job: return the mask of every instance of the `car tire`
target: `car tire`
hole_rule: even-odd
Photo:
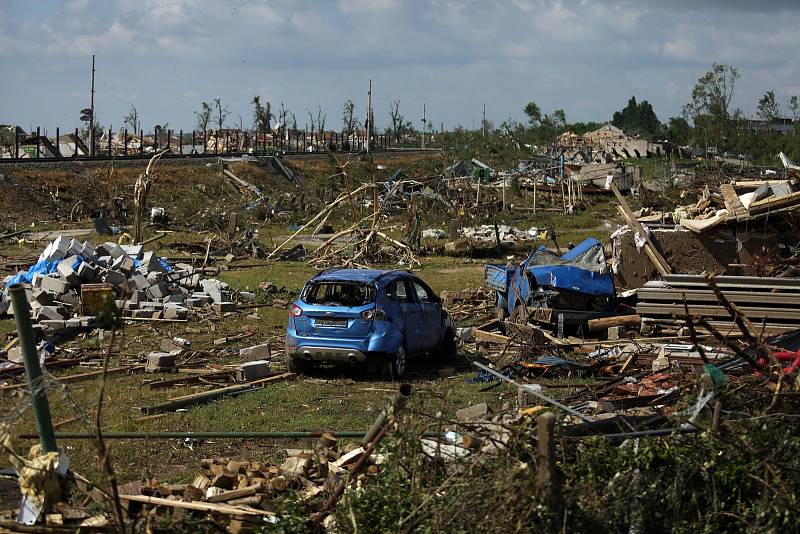
[[[292,358],[287,358],[287,366],[289,371],[298,374],[307,374],[311,367],[309,362],[300,359]]]
[[[453,329],[449,328],[446,331],[443,339],[436,349],[435,358],[438,362],[448,363],[453,361],[457,355],[457,348],[458,346]]]
[[[401,345],[395,353],[390,355],[387,367],[389,379],[395,381],[402,379],[405,375],[407,364],[407,357],[405,349]]]

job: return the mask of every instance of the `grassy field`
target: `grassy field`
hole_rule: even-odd
[[[227,398],[180,412],[144,418],[141,407],[210,388],[201,386],[150,389],[144,382],[173,375],[119,374],[109,377],[105,392],[102,425],[108,431],[204,431],[343,430],[366,430],[398,385],[347,368],[323,370],[313,376],[267,386],[262,390]],[[289,224],[307,221],[328,194],[341,186],[325,178],[337,170],[334,162],[319,158],[300,165],[302,174],[314,177],[303,197],[307,209],[292,211],[291,203],[285,203],[288,215],[282,219],[262,220],[243,209],[246,202],[217,172],[205,167],[183,169],[165,165],[152,193],[150,205],[163,205],[186,230],[173,232],[151,245],[162,255],[199,264],[203,261],[206,240],[211,239],[217,258],[225,254],[226,206],[240,214],[236,236],[246,229],[258,229],[260,241],[270,248],[291,234]],[[150,351],[158,350],[162,339],[178,336],[192,341],[191,349],[214,351],[214,358],[197,366],[233,366],[239,363],[238,348],[271,341],[275,351],[276,369],[283,366],[282,348],[286,322],[286,309],[266,308],[222,318],[202,311],[187,323],[131,323],[118,333],[110,366],[139,361]],[[199,459],[216,456],[244,457],[267,461],[280,460],[282,449],[309,446],[311,441],[256,441],[239,439],[184,443],[178,440],[121,440],[110,443],[112,457],[121,481],[153,476],[163,480],[188,480],[198,471]],[[457,409],[486,401],[498,408],[516,395],[502,385],[482,393],[485,384],[468,384],[467,379],[474,374],[463,352],[453,375],[441,378],[438,368],[425,362],[411,363],[408,379],[416,389],[408,408],[424,424],[433,423],[437,413],[452,419]],[[560,246],[591,236],[606,240],[617,217],[609,198],[603,196],[573,215],[520,210],[495,213],[491,218],[465,219],[466,226],[495,222],[524,228],[555,228]],[[507,261],[508,250],[499,257],[478,259],[420,255],[417,271],[437,292],[479,287],[483,280],[483,263]],[[299,290],[315,270],[304,262],[266,262],[254,260],[258,267],[224,270],[218,276],[237,289],[255,290],[261,282],[269,281],[286,290],[284,298]],[[49,392],[52,414],[59,431],[81,431],[87,428],[74,418],[76,407],[92,416],[98,403],[99,381],[95,379],[68,384],[68,390],[77,407],[58,390]],[[61,171],[40,177],[44,183],[61,188],[64,204],[57,206],[62,222],[43,221],[49,214],[28,206],[24,212],[36,230],[92,227],[90,220],[68,221],[63,218],[66,209],[85,193],[76,189],[70,173]],[[62,440],[75,470],[97,481],[99,473],[92,440]],[[233,171],[268,191],[276,205],[293,194],[276,177],[251,166],[235,165]],[[101,199],[128,195],[137,169],[119,169],[110,177],[99,176]],[[384,161],[413,175],[425,176],[442,166],[439,155],[424,161]],[[0,256],[7,258],[36,257],[46,243],[12,242],[0,247]],[[96,331],[59,346],[62,351],[105,350],[108,340],[100,341]],[[435,209],[422,210],[423,227],[447,227],[447,215]],[[30,409],[12,428],[12,435],[36,430]],[[350,167],[353,180],[367,180],[374,169],[360,162]],[[25,397],[8,393],[0,399],[0,411],[8,411]],[[215,340],[244,331],[254,335],[242,340],[215,346]],[[391,221],[398,226],[389,233],[401,238],[404,213],[396,213]],[[348,219],[346,207],[329,220],[339,229]],[[12,319],[1,319],[0,335],[15,330]],[[58,377],[97,369],[82,367],[52,373]],[[90,231],[85,237],[96,243],[108,240]],[[31,443],[14,439],[14,445],[22,452]],[[517,258],[527,253],[532,243],[516,249]],[[525,205],[529,199],[511,196],[516,205]],[[546,197],[541,199],[539,208],[552,207]],[[154,236],[154,228],[147,228],[144,238]],[[35,179],[34,175],[18,178],[22,181]]]

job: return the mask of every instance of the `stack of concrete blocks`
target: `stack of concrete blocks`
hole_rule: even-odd
[[[46,331],[53,331],[90,326],[93,318],[80,315],[81,306],[80,289],[82,284],[107,283],[114,287],[117,297],[116,306],[121,309],[124,317],[150,319],[185,320],[191,307],[212,305],[219,312],[234,311],[236,307],[232,300],[232,292],[227,284],[215,279],[202,279],[202,272],[187,264],[177,263],[170,271],[152,251],[145,252],[141,245],[125,246],[110,242],[94,247],[89,243],[60,236],[46,247],[39,259],[59,262],[55,272],[46,275],[35,274],[28,292],[28,299],[34,320]],[[0,304],[0,315],[13,312],[6,291]]]

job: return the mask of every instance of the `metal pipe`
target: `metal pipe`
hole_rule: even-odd
[[[588,424],[593,424],[595,422],[574,409],[544,395],[527,384],[521,384],[490,368],[478,362],[473,362],[474,365],[480,369],[485,371],[502,380],[508,382],[518,388],[521,388],[528,392],[535,397],[552,405],[568,413],[577,417]]]
[[[42,386],[42,373],[38,354],[36,348],[25,287],[20,284],[10,286],[9,291],[14,311],[14,316],[17,327],[19,342],[21,348],[25,366],[29,390],[32,398],[31,403],[34,411],[39,439],[45,453],[58,451],[48,402],[45,390]]]
[[[362,431],[322,431],[259,431],[236,432],[214,431],[179,432],[103,432],[103,439],[249,439],[293,439],[318,438],[325,434],[331,434],[338,438],[362,438],[367,434]],[[96,439],[95,433],[79,432],[56,432],[55,437],[59,439]],[[33,433],[19,434],[19,439],[37,439],[39,434]],[[434,438],[441,437],[442,433],[434,432],[424,432],[420,436]]]
[[[382,410],[370,429],[363,437],[361,445],[366,446],[372,442],[379,433],[386,425],[389,414],[397,414],[403,411],[407,401],[410,397],[413,389],[411,384],[405,383],[399,386],[398,390],[391,399],[386,409]]]
[[[237,393],[254,390],[259,386],[267,383],[295,377],[294,373],[281,373],[269,377],[251,382],[221,388],[209,391],[185,396],[170,400],[160,404],[152,406],[146,406],[141,408],[142,413],[146,415],[154,414],[171,411],[187,406],[206,402],[221,397]]]

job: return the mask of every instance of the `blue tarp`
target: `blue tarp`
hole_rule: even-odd
[[[22,271],[13,276],[6,284],[6,288],[15,284],[26,283],[31,285],[34,275],[38,274],[45,275],[56,272],[58,265],[64,260],[43,260],[45,259],[39,261],[26,271]],[[79,256],[72,265],[73,270],[77,269],[83,261],[83,258]]]

